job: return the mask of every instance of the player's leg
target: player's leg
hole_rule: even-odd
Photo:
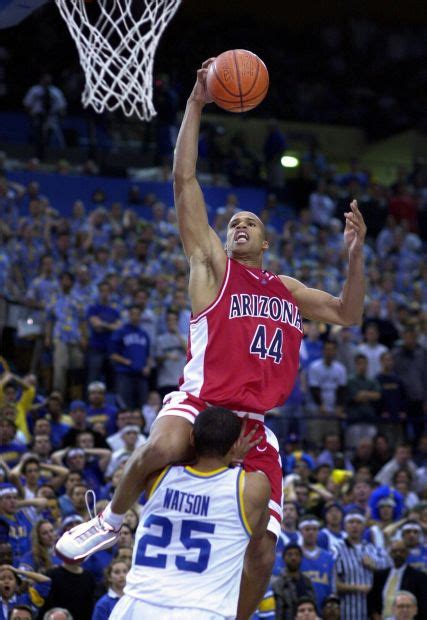
[[[139,498],[150,475],[172,463],[190,460],[193,453],[189,441],[192,425],[187,419],[173,415],[168,415],[155,421],[149,438],[146,444],[137,449],[127,462],[122,476],[114,494],[111,504],[111,511],[116,514],[124,515],[127,511]]]
[[[178,415],[169,414],[156,420],[148,441],[135,452],[129,460],[114,495],[112,502],[104,509],[103,513],[65,533],[56,544],[56,552],[64,561],[75,562],[85,559],[95,552],[112,546],[117,540],[122,521],[127,510],[137,501],[143,490],[148,477],[155,472],[162,469],[171,463],[188,460],[191,456],[190,435],[192,425],[190,421]]]
[[[266,533],[260,540],[250,540],[245,556],[240,589],[237,620],[248,620],[256,610],[268,586],[271,576],[275,561],[277,540],[280,533],[280,526],[282,518],[282,472],[277,439],[270,429],[263,427],[259,430],[264,436],[262,442],[251,450],[245,458],[244,464],[246,471],[263,471],[268,477],[271,488],[271,496],[269,501],[270,517]],[[253,422],[249,420],[247,426],[247,432],[251,430]]]

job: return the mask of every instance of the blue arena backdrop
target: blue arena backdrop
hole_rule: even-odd
[[[97,176],[69,176],[28,172],[7,172],[7,179],[26,185],[33,180],[39,182],[42,194],[48,195],[52,206],[66,217],[71,215],[73,203],[78,199],[83,201],[88,211],[100,205],[92,205],[91,198],[95,190],[103,189],[107,196],[106,205],[107,209],[113,202],[121,202],[124,208],[128,208],[126,201],[129,189],[133,185],[139,186],[142,194],[155,193],[158,200],[165,202],[167,206],[173,206],[173,189],[171,183],[163,182],[135,182],[130,179],[122,179]],[[235,188],[213,187],[205,186],[203,190],[207,205],[214,211],[225,204],[227,195],[231,193],[236,194],[239,200],[240,208],[250,210],[258,214],[265,205],[266,197],[266,190],[258,188]],[[137,214],[150,218],[149,209],[136,207]]]
[[[19,23],[24,19],[32,12],[48,2],[50,0],[0,0],[0,28],[9,28]]]

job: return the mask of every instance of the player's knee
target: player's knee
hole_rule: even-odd
[[[146,444],[141,454],[141,459],[145,464],[149,463],[152,471],[158,470],[170,464],[184,460],[187,456],[185,447],[179,440],[177,437],[168,434],[166,435],[154,435]]]

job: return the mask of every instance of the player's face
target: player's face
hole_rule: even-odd
[[[265,238],[265,232],[263,224],[256,215],[250,212],[239,212],[231,218],[228,226],[226,247],[228,255],[238,255],[257,254],[262,252],[268,248],[268,243]]]

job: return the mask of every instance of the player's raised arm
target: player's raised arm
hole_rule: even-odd
[[[203,63],[202,68],[198,70],[196,83],[188,100],[178,137],[175,152],[173,171],[175,204],[177,213],[180,234],[186,255],[189,260],[200,258],[203,262],[210,262],[215,252],[222,257],[223,251],[219,238],[209,225],[204,198],[196,176],[196,167],[198,152],[198,142],[202,108],[210,101],[206,88],[206,75],[209,65],[213,59],[209,59]]]
[[[335,297],[323,291],[307,287],[299,281],[287,276],[280,276],[281,280],[294,296],[304,317],[315,320],[347,326],[361,323],[363,313],[365,294],[364,253],[363,249],[366,232],[366,226],[362,215],[358,208],[357,201],[353,200],[350,206],[351,210],[345,214],[346,222],[344,233],[344,244],[348,254],[348,266],[347,277],[340,297]]]

